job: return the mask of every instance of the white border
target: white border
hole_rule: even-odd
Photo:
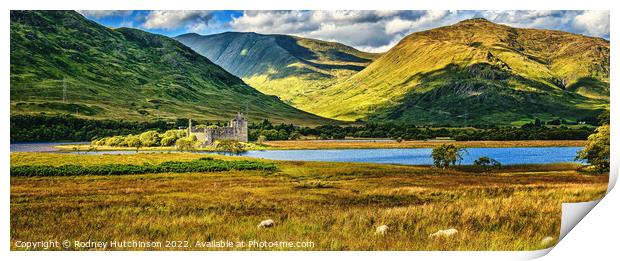
[[[10,112],[9,70],[10,64],[9,10],[30,9],[53,10],[61,9],[84,10],[248,10],[340,10],[407,10],[445,9],[462,10],[611,10],[611,50],[617,50],[614,40],[618,35],[615,16],[618,12],[610,0],[584,1],[544,0],[501,1],[483,0],[471,1],[429,0],[408,1],[386,0],[377,1],[331,0],[297,1],[289,0],[263,0],[259,1],[241,0],[153,0],[147,1],[108,0],[104,1],[70,0],[18,0],[20,1],[2,1],[3,10],[0,14],[3,24],[0,28],[4,42],[0,53],[2,64],[3,89],[1,115],[3,122],[8,124]],[[314,260],[327,257],[331,259],[342,258],[368,259],[387,258],[409,259],[413,258],[450,260],[454,259],[471,260],[519,259],[540,256],[548,251],[524,252],[458,252],[361,252],[278,252],[274,253],[260,252],[169,252],[126,252],[88,253],[88,259],[99,260],[108,260],[115,258],[141,257],[157,260],[167,260],[171,258],[196,259],[212,258],[217,259],[255,259],[289,260],[293,258],[301,260]],[[620,208],[618,192],[611,192],[601,202],[569,235],[560,242],[547,258],[558,260],[564,258],[599,258],[617,256],[617,240],[620,232],[617,225]],[[0,129],[1,135],[3,177],[1,182],[2,198],[0,205],[4,213],[1,217],[4,228],[0,243],[4,257],[31,260],[49,258],[67,260],[82,260],[86,256],[81,252],[42,252],[34,253],[13,252],[9,253],[10,183],[8,172],[9,164],[9,129],[7,125]],[[611,94],[612,125],[617,126],[619,109],[615,89],[616,78],[612,73],[611,80],[612,90]],[[612,127],[612,162],[620,162],[619,158],[618,131]],[[618,52],[611,51],[611,72],[617,72]],[[613,187],[618,174],[618,164],[613,164],[609,189]]]

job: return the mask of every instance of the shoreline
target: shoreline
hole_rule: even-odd
[[[268,141],[262,144],[250,143],[246,144],[248,151],[263,150],[287,150],[350,149],[398,149],[431,148],[443,144],[453,144],[465,148],[498,148],[521,147],[581,147],[586,145],[587,140],[532,140],[510,141],[455,141],[451,140],[413,141],[401,141],[401,142],[385,140],[378,141],[352,140],[339,141],[337,140],[300,140],[298,141]],[[82,145],[64,145],[52,146],[58,149],[56,152],[86,151],[92,150],[89,144]],[[95,146],[95,151],[132,151],[137,149],[134,147],[123,147]],[[139,151],[180,151],[173,147],[141,147]],[[191,151],[215,152],[219,151],[211,147],[205,148],[197,148]]]

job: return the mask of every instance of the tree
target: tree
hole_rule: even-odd
[[[609,125],[610,123],[610,110],[605,110],[604,112],[600,114],[598,118],[600,126],[601,125]]]
[[[141,142],[143,146],[148,147],[159,146],[160,144],[160,137],[158,132],[156,131],[149,131],[142,133],[139,137]]]
[[[258,145],[259,144],[262,144],[267,141],[267,137],[264,135],[260,135],[257,140]]]
[[[125,142],[125,140],[123,136],[114,136],[105,139],[105,145],[110,146],[122,146]]]
[[[141,146],[142,148],[142,143],[138,135],[128,135],[125,139],[125,143],[126,143],[128,147],[135,147],[136,149],[137,152]]]
[[[474,161],[474,166],[482,168],[484,171],[488,171],[492,169],[501,168],[501,164],[500,162],[496,160],[485,156],[486,157],[481,157],[478,159]]]
[[[301,138],[301,134],[297,131],[292,132],[289,136],[289,140],[299,140]]]
[[[175,143],[178,150],[191,150],[195,149],[197,141],[197,137],[193,134],[188,137],[180,138],[176,140],[176,143]]]
[[[578,152],[576,159],[580,160],[584,160],[595,167],[598,171],[603,172],[609,171],[610,165],[610,125],[604,125],[596,129],[596,132],[588,137],[588,142],[586,146],[582,150]]]
[[[542,125],[542,123],[540,119],[539,118],[535,118],[534,125],[537,127],[541,127]]]
[[[453,144],[441,144],[433,149],[431,156],[432,156],[433,160],[435,166],[445,168],[450,166],[462,161],[462,153],[466,150]]]
[[[216,148],[219,150],[233,154],[238,154],[244,152],[245,152],[244,145],[239,142],[240,141],[234,140],[222,140],[217,143]]]

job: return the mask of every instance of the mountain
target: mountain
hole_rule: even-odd
[[[332,121],[296,109],[280,101],[277,97],[265,95],[246,85],[243,81],[177,41],[167,37],[129,28],[111,29],[98,24],[73,11],[10,11],[11,48],[10,83],[11,114],[58,113],[69,113],[88,118],[145,120],[158,119],[191,118],[197,120],[227,120],[240,111],[247,111],[252,120],[267,119],[277,122],[288,122],[304,124],[318,124]]]
[[[365,68],[371,62],[380,54],[365,53],[343,44],[285,35],[266,35],[254,33],[232,32],[204,36],[192,33],[178,36],[175,39],[203,55],[233,74],[241,78],[251,86],[264,93],[277,96],[298,108],[303,109],[321,98],[323,89],[351,76]]]
[[[345,80],[324,89],[321,98],[301,107],[308,111],[322,116],[343,120],[366,119],[372,121],[390,121],[420,124],[450,124],[454,125],[479,124],[515,124],[535,118],[550,119],[557,117],[576,120],[585,117],[598,115],[602,110],[609,107],[609,41],[599,38],[590,37],[558,31],[514,28],[492,23],[484,19],[470,19],[453,25],[411,34],[404,38],[394,47],[359,72]]]

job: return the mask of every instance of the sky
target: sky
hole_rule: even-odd
[[[392,11],[386,10],[368,11],[322,10],[304,11],[215,11],[211,10],[195,11],[168,11],[162,10],[154,11],[102,10],[88,11],[77,11],[90,19],[109,27],[131,27],[171,37],[186,33],[195,33],[206,35],[230,31],[251,32],[266,34],[286,34],[342,43],[367,52],[384,52],[396,44],[405,36],[411,33],[448,25],[470,18],[485,18],[490,21],[515,27],[559,30],[609,39],[610,29],[609,11],[585,10],[557,11],[553,10],[529,11],[474,11],[424,10]]]

